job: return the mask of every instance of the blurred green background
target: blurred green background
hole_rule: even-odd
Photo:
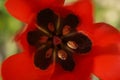
[[[4,5],[5,1],[6,0],[0,0],[0,62],[1,64],[3,60],[4,60],[9,56],[14,54],[18,52],[19,50],[15,42],[14,43],[14,38],[15,34],[19,31],[23,24],[19,21],[10,15],[6,10]],[[94,18],[95,22],[105,22],[110,24],[114,26],[118,29],[120,30],[120,14],[119,16],[120,12],[120,0],[95,0],[93,1],[94,5]],[[68,0],[70,1],[72,0]],[[97,80],[96,78],[95,80]]]

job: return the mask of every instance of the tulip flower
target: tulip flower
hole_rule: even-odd
[[[13,16],[26,24],[27,24],[21,32],[16,36],[16,40],[20,45],[22,48],[22,52],[14,55],[5,60],[2,65],[2,72],[3,80],[91,80],[91,76],[92,74],[96,75],[99,79],[104,80],[120,80],[119,74],[120,70],[119,68],[120,62],[119,64],[120,58],[120,32],[114,28],[110,25],[105,23],[94,23],[93,18],[93,10],[92,1],[90,0],[77,0],[76,2],[69,4],[63,4],[66,2],[63,0],[8,0],[6,3],[6,7],[7,9]]]

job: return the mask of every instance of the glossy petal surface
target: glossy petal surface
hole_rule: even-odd
[[[78,26],[85,27],[86,25],[86,30],[93,22],[93,14],[92,5],[92,1],[90,0],[77,0],[79,1],[71,5],[65,6],[66,8],[67,9],[71,11],[76,15],[79,16],[79,17],[81,21],[82,25],[81,24]]]
[[[32,57],[31,56],[26,54],[27,53],[19,53],[21,54],[14,55],[10,57],[3,63],[2,68],[2,75],[4,80],[57,80],[55,79],[60,80],[78,80],[82,79],[84,80],[88,80],[90,74],[92,69],[92,58],[90,57],[87,58],[89,59],[84,59],[88,57],[86,56],[80,56],[76,55],[76,59],[74,60],[77,60],[77,65],[74,70],[74,71],[71,72],[63,70],[60,66],[61,65],[56,64],[56,66],[52,66],[52,64],[47,70],[43,70],[43,71],[37,68],[32,64],[30,63],[33,63]],[[81,60],[78,59],[81,58]]]
[[[91,57],[88,56],[90,55],[75,55],[74,57],[75,65],[76,65],[74,70],[72,71],[66,71],[58,64],[56,64],[55,71],[52,77],[51,76],[51,80],[89,80],[91,73],[93,69],[93,58]]]
[[[59,1],[61,0],[56,1],[58,0],[28,0],[30,1],[26,0],[16,0],[18,1],[14,0],[7,0],[6,5],[7,10],[15,17],[20,20],[26,23],[30,22],[34,15],[40,10],[51,6],[52,7],[53,6],[57,6],[55,5],[59,6],[63,5],[64,1],[64,0]]]
[[[104,23],[99,23],[95,24],[94,36],[95,42],[94,47],[92,48],[94,48],[93,52],[95,57],[94,58],[94,71],[93,69],[94,73],[101,79],[104,80],[120,80],[120,75],[119,77],[120,68],[119,70],[120,62],[119,64],[120,60],[120,32],[116,30],[116,29],[109,25]]]
[[[24,54],[26,53],[19,53],[21,54],[17,54],[10,57],[3,63],[2,68],[2,75],[4,80],[48,80],[50,77],[53,71],[53,67],[51,66],[45,71],[40,70],[37,68],[35,68],[33,64],[30,63],[33,63],[32,57],[29,55]]]

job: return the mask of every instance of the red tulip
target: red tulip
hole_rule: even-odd
[[[68,5],[64,5],[64,0],[16,0],[8,0],[6,3],[6,7],[9,12],[15,17],[25,23],[28,24],[22,32],[16,38],[18,42],[22,47],[23,48],[23,52],[22,53],[13,55],[3,62],[2,68],[2,72],[3,80],[90,80],[91,78],[91,74],[95,74],[97,76],[102,80],[120,80],[119,73],[120,72],[119,65],[120,57],[119,59],[120,53],[120,32],[116,30],[116,29],[109,25],[104,23],[94,23],[93,20],[92,7],[91,0],[79,0],[76,2]]]

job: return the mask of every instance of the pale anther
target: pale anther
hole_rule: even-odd
[[[64,50],[59,50],[58,53],[58,57],[62,60],[66,60],[68,55],[67,54]]]
[[[77,49],[78,48],[78,44],[74,41],[68,41],[67,44],[68,47],[72,49]]]
[[[50,48],[46,51],[46,58],[50,58],[52,55],[53,50],[54,49]]]
[[[65,35],[69,33],[70,33],[71,29],[72,28],[68,25],[65,25],[63,28],[62,34]]]

